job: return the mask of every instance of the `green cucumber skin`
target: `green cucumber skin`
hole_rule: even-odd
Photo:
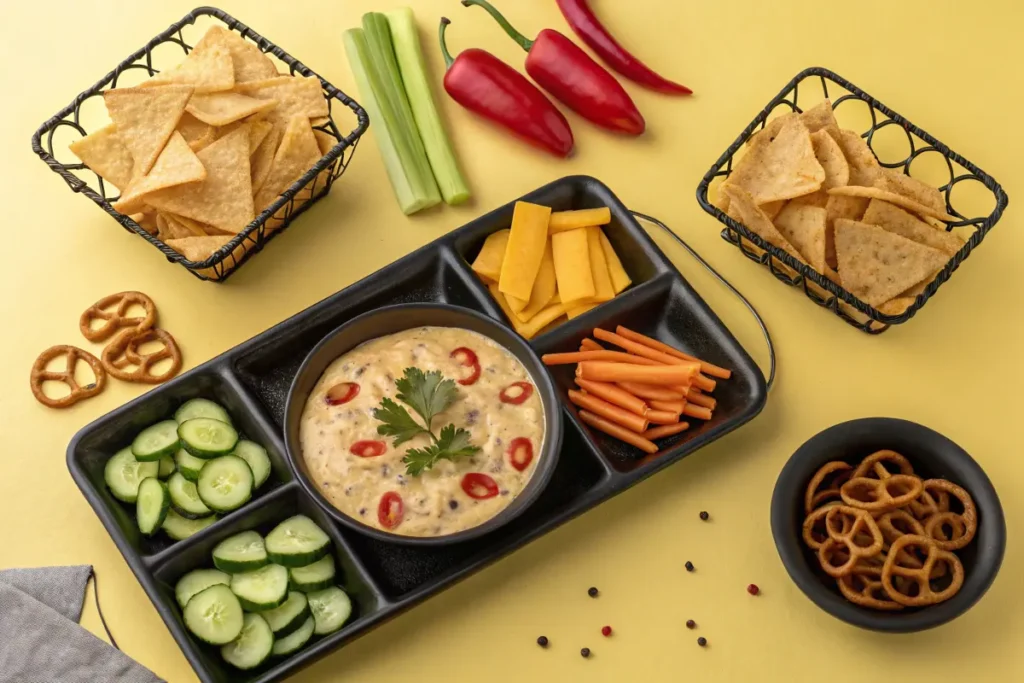
[[[197,417],[206,417],[224,422],[230,425],[232,422],[229,413],[219,404],[211,400],[200,397],[195,399],[191,399],[187,401],[175,411],[174,418],[179,424],[190,419]]]
[[[245,671],[257,668],[269,659],[272,653],[274,638],[273,634],[265,620],[259,614],[244,614],[243,619],[243,627],[236,642],[228,643],[221,648],[221,657],[229,664],[237,669]],[[261,640],[260,645],[266,648],[262,652],[257,649],[258,659],[243,662],[235,655],[236,649],[246,636],[246,629],[258,629],[257,637]]]
[[[279,598],[266,602],[256,602],[253,596],[244,596],[239,594],[251,585],[252,578],[247,576],[250,572],[232,575],[231,590],[236,596],[246,611],[259,612],[274,609],[281,606],[288,599],[287,580],[287,571],[285,575],[283,589]],[[273,570],[273,565],[257,570],[257,572],[280,574]]]
[[[275,609],[281,609],[287,606],[292,597],[293,593],[301,598],[303,605],[302,610],[294,615],[292,618],[279,628],[275,630],[272,622],[276,615],[272,614],[275,610],[270,610],[262,614],[270,625],[274,633],[275,639],[285,637],[289,635],[300,628],[308,617],[312,615],[309,607],[308,600],[304,594],[297,592],[290,591],[287,596],[285,603],[280,607]]]
[[[231,455],[225,455],[208,461],[201,472],[197,487],[200,498],[207,507],[216,512],[223,513],[231,512],[242,507],[250,501],[255,488],[251,470],[246,462],[241,458]],[[239,462],[248,476],[248,493],[236,504],[225,506],[219,505],[219,501],[213,499],[210,491],[206,491],[209,498],[204,498],[203,493],[205,488],[204,481],[205,472],[213,472],[213,466],[226,466],[228,458]],[[221,461],[219,465],[216,464]]]
[[[289,578],[289,583],[290,589],[307,594],[317,592],[330,587],[334,584],[334,577],[317,582],[299,583],[293,580],[291,576]]]
[[[341,589],[337,587],[332,587],[320,592],[308,595],[309,604],[314,616],[315,626],[314,633],[318,635],[326,635],[340,630],[348,622],[352,615],[352,604],[350,596]],[[347,612],[344,617],[335,625],[331,625],[321,620],[318,613],[317,604],[329,603],[334,596],[340,596],[347,608]]]
[[[312,564],[305,567],[289,569],[289,584],[292,589],[305,593],[313,593],[328,588],[334,584],[336,575],[334,557],[329,554]],[[319,566],[317,570],[322,576],[315,580],[303,580],[302,574],[309,573],[313,566],[323,563],[325,571],[319,572]]]
[[[177,424],[172,420],[166,420],[150,426],[143,430],[139,434],[133,441],[131,446],[132,452],[136,459],[140,462],[149,462],[158,461],[165,455],[174,453],[179,447],[178,440],[170,441],[165,445],[157,450],[146,452],[139,452],[137,443],[140,437],[148,431],[161,426],[168,430],[170,429],[170,424]]]
[[[268,603],[258,603],[252,602],[245,598],[238,596],[236,596],[245,611],[252,612],[260,612],[280,607],[287,599],[287,593],[281,600],[274,604]]]
[[[201,569],[191,571],[180,578],[176,584],[175,589],[175,596],[180,608],[184,609],[189,599],[203,590],[216,585],[222,585],[229,586],[230,582],[230,576],[220,571],[213,569]],[[201,590],[192,592],[187,592],[187,586],[183,585],[191,578],[194,583],[196,575],[201,575],[206,579],[203,584],[207,584]]]
[[[297,651],[306,645],[311,640],[315,626],[315,621],[311,615],[293,634],[279,638],[275,637],[275,641],[272,651],[273,655],[281,657],[287,656]]]
[[[185,519],[194,521],[216,516],[216,513],[212,512],[205,514],[197,514],[189,512],[183,509],[171,502],[170,507],[174,512]]]
[[[183,518],[171,509],[168,513],[161,527],[167,534],[171,538],[176,541],[184,540],[208,527],[217,520],[217,515],[212,515],[196,520],[191,520]]]
[[[241,632],[243,616],[240,603],[228,587],[218,583],[192,596],[188,603],[183,611],[183,617],[187,629],[200,641],[213,645],[224,645],[237,638]],[[207,598],[214,594],[226,603],[227,611],[233,612],[232,616],[237,616],[239,621],[239,628],[237,632],[228,633],[222,638],[215,640],[210,640],[195,632],[194,628],[189,625],[191,613],[189,608],[197,598],[203,596]],[[207,596],[203,595],[211,591],[215,592]],[[196,601],[196,605],[202,604]]]
[[[104,480],[108,489],[114,497],[123,502],[132,504],[136,503],[138,492],[138,487],[145,478],[158,476],[159,465],[153,462],[145,463],[137,461],[131,453],[130,446],[119,451],[109,459],[104,468]],[[136,475],[137,483],[133,492],[129,494],[121,493],[110,483],[112,479],[116,480],[120,478],[113,469],[123,461],[133,462],[137,466]]]
[[[178,425],[177,431],[181,446],[188,452],[195,457],[208,460],[230,454],[238,443],[239,437],[237,432],[231,425],[209,418],[197,417],[186,421]],[[203,426],[192,424],[201,421],[215,424],[207,425],[212,428],[220,425],[219,429],[230,430],[230,434],[234,434],[234,440],[221,447],[215,448],[198,446],[187,437],[189,430]]]
[[[319,560],[330,552],[331,544],[330,537],[314,522],[306,516],[299,514],[285,520],[279,524],[268,534],[265,539],[268,555],[274,563],[291,568],[303,567]],[[295,543],[293,535],[296,531],[301,531],[303,527],[316,536],[322,537],[323,544],[317,548],[303,552],[294,551],[290,546]]]
[[[167,516],[170,505],[170,498],[166,484],[158,479],[150,477],[144,480],[140,484],[140,495],[142,487],[149,479],[153,479],[162,491],[160,502],[160,508],[155,519],[155,523],[149,530],[143,529],[139,518],[143,512],[138,509],[139,502],[137,498],[137,503],[136,521],[141,532],[146,536],[152,536],[161,530],[163,523]]]
[[[322,558],[330,552],[330,545],[328,544],[322,548],[308,553],[296,554],[283,554],[273,553],[268,548],[268,557],[272,563],[279,564],[286,567],[292,568],[303,567],[317,561]]]
[[[175,456],[175,460],[177,468],[185,478],[194,483],[198,481],[199,475],[202,467],[206,461],[205,459],[196,458],[183,449],[179,449]]]
[[[175,460],[173,455],[167,454],[160,459],[159,463],[158,478],[165,480],[173,475],[177,468]]]
[[[218,555],[218,550],[227,543],[234,540],[243,535],[252,535],[256,532],[242,532],[223,540],[215,546],[211,554],[216,568],[228,573],[233,574],[242,573],[259,569],[270,563],[265,553],[265,547],[263,557],[242,560],[229,558]],[[258,538],[258,533],[254,535]]]

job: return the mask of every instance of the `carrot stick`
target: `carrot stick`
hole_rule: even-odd
[[[667,411],[653,410],[648,410],[645,416],[651,424],[674,424],[679,422],[679,413]]]
[[[624,427],[636,433],[641,433],[649,427],[648,419],[625,410],[598,397],[569,389],[568,395],[571,401],[579,407]]]
[[[587,351],[571,353],[560,353],[546,354],[541,358],[545,365],[555,365],[572,364],[581,362],[598,360],[642,365],[661,366],[657,362],[620,352],[607,350]]]
[[[662,438],[680,433],[689,429],[689,423],[685,422],[680,422],[676,424],[664,425],[647,430],[643,435],[646,438],[652,440]]]
[[[702,390],[708,392],[714,391],[717,383],[711,379],[702,374],[698,373],[693,379],[692,383]]]
[[[688,384],[694,377],[699,366],[694,364],[674,366],[647,366],[643,365],[600,361],[585,361],[579,363],[577,367],[577,376],[590,380],[602,382],[637,382],[646,384],[669,385]]]
[[[615,385],[584,380],[578,377],[574,379],[578,385],[587,392],[638,415],[643,416],[647,411],[647,405],[643,400],[623,390]]]
[[[700,360],[660,341],[633,331],[620,325],[615,328],[617,334],[631,341],[639,343],[677,358],[684,360]],[[732,371],[701,360],[700,361],[703,373],[723,379],[729,379]]]
[[[594,328],[593,333],[598,340],[607,342],[626,350],[633,354],[654,360],[667,365],[678,365],[693,361],[685,361],[639,343],[631,341],[617,334],[598,328]]]
[[[710,409],[689,403],[687,403],[682,410],[682,414],[692,417],[704,420],[710,420],[712,417],[712,413]]]
[[[687,402],[713,410],[716,406],[716,400],[702,393],[691,391],[686,395]]]
[[[674,400],[670,401],[650,400],[647,404],[654,410],[672,412],[677,414],[686,413],[684,409],[687,404],[685,400]]]
[[[595,341],[589,338],[584,338],[581,342],[581,350],[595,351],[606,350],[602,346]]]
[[[606,420],[585,410],[579,410],[579,418],[586,424],[619,440],[634,446],[652,455],[658,451],[657,445],[647,439],[620,426]]]
[[[629,382],[622,382],[617,384],[624,390],[636,396],[646,399],[664,400],[669,401],[682,399],[684,395],[675,391],[673,387],[658,386]]]

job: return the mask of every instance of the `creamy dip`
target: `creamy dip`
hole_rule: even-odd
[[[521,493],[537,467],[545,434],[545,418],[541,401],[525,368],[512,354],[491,339],[461,328],[419,327],[366,342],[330,363],[312,391],[302,413],[299,438],[308,473],[319,490],[339,511],[372,527],[404,536],[443,536],[474,527],[498,515]],[[418,476],[410,476],[403,461],[407,449],[428,447],[432,438],[424,433],[395,447],[392,438],[379,435],[373,412],[386,396],[398,402],[395,382],[410,367],[441,372],[444,378],[472,383],[458,386],[458,399],[447,410],[434,416],[432,427],[436,435],[448,423],[470,431],[472,444],[481,448],[474,456],[440,461]],[[399,402],[419,424],[423,422],[410,406]],[[474,357],[457,349],[470,349]],[[525,462],[532,448],[532,460]]]

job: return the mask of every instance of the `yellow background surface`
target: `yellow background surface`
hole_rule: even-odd
[[[536,153],[439,97],[475,196],[473,205],[406,218],[396,207],[371,131],[333,192],[223,286],[199,282],[73,192],[29,151],[30,133],[78,93],[194,5],[183,0],[146,3],[124,0],[7,3],[0,26],[0,185],[3,191],[0,378],[0,566],[95,564],[110,627],[127,653],[173,683],[196,680],[188,664],[65,468],[65,446],[79,428],[145,390],[113,380],[102,396],[65,411],[48,410],[31,399],[28,372],[37,353],[55,343],[77,344],[99,353],[78,335],[78,314],[102,295],[129,289],[145,290],[158,303],[162,325],[175,333],[192,368],[499,204],[564,175],[582,173],[601,178],[630,206],[663,218],[739,286],[765,314],[779,348],[779,378],[765,411],[753,423],[456,586],[299,674],[295,681],[786,681],[1007,681],[1024,679],[1024,554],[1014,532],[1024,523],[1024,469],[1018,436],[1024,379],[1021,270],[1024,236],[1015,204],[985,242],[913,322],[876,338],[857,332],[745,260],[718,237],[720,225],[700,210],[693,196],[699,178],[760,108],[798,71],[810,65],[830,66],[995,175],[1016,202],[1024,179],[1020,130],[1023,9],[1018,2],[864,1],[855,3],[619,1],[593,0],[608,25],[645,60],[694,88],[695,98],[671,99],[628,85],[650,128],[640,140],[616,139],[571,114],[579,151],[567,162]],[[1010,534],[1005,564],[989,594],[964,617],[931,632],[899,637],[859,631],[824,614],[798,591],[781,567],[769,530],[769,501],[777,472],[802,441],[836,422],[863,416],[901,416],[936,428],[974,454],[1002,496]],[[365,11],[401,5],[397,0],[254,2],[223,0],[222,6],[356,97],[340,37]],[[456,0],[415,0],[430,67],[439,83],[443,67],[432,37],[440,14],[452,16],[451,50],[482,45],[521,69],[524,56],[480,10],[463,9]],[[758,359],[766,358],[756,330],[742,308],[675,246],[653,236]],[[524,33],[568,29],[552,0],[507,0],[499,3]],[[552,639],[547,652],[533,644],[540,633]],[[91,603],[84,624],[100,632]],[[764,590],[755,600],[744,589],[751,581]],[[597,632],[606,623],[616,628],[610,640]],[[602,589],[598,601],[585,596],[591,584]],[[712,512],[712,524],[697,520],[701,509]],[[595,653],[587,662],[577,652],[585,645]]]

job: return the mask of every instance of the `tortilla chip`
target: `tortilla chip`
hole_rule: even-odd
[[[103,96],[108,112],[116,127],[118,137],[131,154],[134,161],[133,173],[137,175],[149,173],[154,163],[181,119],[186,105],[194,90],[191,85],[167,85],[142,88],[122,88],[104,91]]]
[[[196,235],[182,224],[172,219],[173,214],[169,214],[159,211],[156,215],[156,224],[159,230],[159,238],[166,243],[170,240],[191,237]]]
[[[810,135],[806,127],[798,119],[790,119],[771,143],[755,146],[742,158],[723,185],[740,187],[749,193],[758,205],[799,196],[818,190],[825,179],[825,173],[815,157]]]
[[[811,206],[821,208],[825,208],[827,205],[829,197],[826,191],[823,189],[812,193],[791,199],[788,203],[792,203]]]
[[[838,187],[828,190],[829,194],[833,196],[838,195],[859,197],[871,199],[879,199],[899,206],[923,217],[930,217],[949,222],[955,222],[959,219],[942,211],[938,211],[930,207],[918,203],[901,195],[874,187],[848,186],[846,187]]]
[[[850,168],[841,148],[830,133],[826,130],[819,130],[811,135],[811,138],[815,156],[825,172],[825,179],[822,184],[823,189],[840,186],[849,185]]]
[[[760,205],[760,209],[773,221],[775,218],[787,203],[787,200],[778,200],[780,201],[770,202]]]
[[[224,126],[256,113],[271,109],[277,105],[277,100],[263,100],[254,98],[234,92],[221,92],[204,95],[196,94],[191,99],[185,110],[199,120],[214,126]]]
[[[839,136],[836,140],[841,148],[849,166],[849,185],[868,186],[872,185],[881,168],[875,155],[862,137],[849,130],[841,130]]]
[[[197,119],[186,111],[179,122],[176,129],[182,136],[194,152],[197,152],[213,142],[217,139],[217,130],[212,126]]]
[[[228,49],[232,63],[235,84],[272,78],[278,74],[273,62],[259,49],[256,44],[245,39],[240,35],[221,26],[214,25],[210,28],[196,46],[196,50],[203,44],[220,44]]]
[[[331,119],[329,116],[324,116],[322,117],[317,117],[311,118],[311,124],[314,128],[321,127],[329,123]]]
[[[284,132],[269,171],[254,200],[254,205],[258,211],[262,211],[275,201],[277,197],[305,173],[320,159],[321,155],[308,118],[300,114],[293,117]],[[300,193],[296,198],[302,198]]]
[[[207,171],[207,179],[201,183],[166,189],[147,195],[147,201],[155,207],[163,211],[178,214],[236,234],[254,219],[248,149],[248,129],[240,129],[202,149],[197,155]]]
[[[260,190],[268,175],[283,134],[283,128],[275,124],[270,132],[251,156],[251,179],[253,191],[255,194]]]
[[[805,260],[795,248],[787,241],[760,207],[755,204],[750,194],[739,187],[730,186],[722,188],[730,197],[730,212],[734,212],[740,221],[752,232],[756,234],[769,243],[785,251],[798,260],[804,262]]]
[[[233,238],[229,236],[209,236],[203,237],[192,236],[167,240],[166,244],[192,262],[200,262],[205,260],[227,244]],[[247,243],[243,242],[221,261],[221,267],[227,270],[239,262],[248,249]],[[214,267],[199,269],[198,273],[212,279],[221,279]]]
[[[826,240],[825,236],[826,220],[826,209],[804,204],[795,204],[791,202],[780,212],[773,222],[779,232],[817,272],[824,272],[826,265],[825,258]]]
[[[748,140],[746,144],[751,146],[760,145],[773,141],[786,123],[792,120],[798,119],[800,115],[796,112],[791,111],[766,122],[764,128],[753,133]]]
[[[314,130],[313,133],[317,141],[318,147],[322,156],[327,154],[332,149],[339,144],[339,140],[332,135],[323,131],[318,130]]]
[[[798,118],[808,129],[812,134],[824,129],[828,131],[835,136],[839,134],[839,129],[830,100],[826,99],[811,109],[801,113],[791,112],[771,120],[762,131],[758,131],[750,138],[751,142],[763,135],[766,136],[761,140],[771,140],[775,138],[788,121]]]
[[[131,181],[134,162],[133,157],[118,135],[116,125],[110,124],[72,143],[69,147],[71,152],[105,181],[122,191]]]
[[[951,256],[956,254],[965,244],[964,240],[944,230],[937,229],[898,207],[880,200],[872,199],[860,221],[881,227],[893,233],[927,246],[943,251]]]
[[[119,200],[113,204],[114,208],[123,213],[129,213],[139,210],[145,203],[144,195],[161,189],[204,180],[207,172],[196,155],[189,147],[180,133],[174,132],[148,175],[135,178],[126,189]]]
[[[834,229],[835,221],[839,219],[860,220],[870,202],[864,198],[835,195],[828,195],[826,192],[827,200],[825,208],[827,213],[826,232],[826,263],[833,269],[839,267],[836,259],[834,239]]]
[[[250,156],[254,153],[270,133],[274,127],[272,123],[265,121],[254,121],[250,128],[250,137],[249,142]]]
[[[916,297],[897,297],[876,307],[882,313],[886,315],[893,316],[902,315],[915,301]]]
[[[236,91],[254,98],[265,100],[277,100],[278,105],[267,114],[268,120],[286,127],[293,116],[300,114],[310,119],[329,115],[328,103],[324,97],[319,79],[315,77],[278,76],[274,78],[241,84],[236,87]]]
[[[205,42],[201,40],[182,62],[174,68],[157,74],[140,86],[144,88],[162,85],[175,84],[193,85],[197,94],[217,92],[231,89],[235,85],[233,65],[230,52],[226,46]]]
[[[943,196],[939,190],[923,182],[894,169],[882,168],[875,179],[874,186],[900,195],[939,212],[945,212],[946,206]]]
[[[129,215],[130,218],[150,234],[155,236],[159,234],[159,218],[158,214],[141,212]]]
[[[919,283],[944,266],[949,257],[943,252],[917,243],[873,225],[839,218],[835,225],[835,239],[840,279],[843,286],[861,300],[872,306],[877,306],[892,299],[909,288]]]

